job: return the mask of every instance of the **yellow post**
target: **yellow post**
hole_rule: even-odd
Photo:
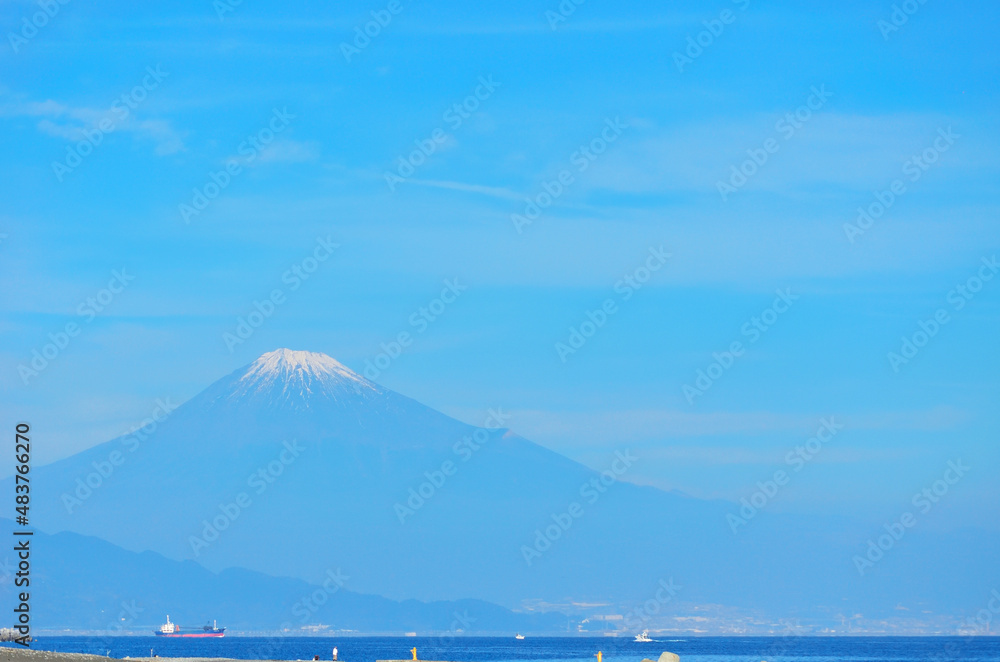
[[[415,647],[411,649],[412,656],[412,660],[415,661],[417,660],[417,650]]]

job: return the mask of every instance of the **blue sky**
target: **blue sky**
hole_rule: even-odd
[[[777,509],[886,519],[902,510],[958,456],[974,467],[941,508],[940,527],[1000,522],[996,442],[1000,278],[989,281],[957,311],[948,296],[999,252],[996,6],[988,2],[926,3],[885,39],[877,22],[892,19],[893,2],[850,2],[809,10],[792,2],[583,3],[552,30],[545,12],[560,11],[557,1],[520,1],[487,10],[467,3],[401,3],[377,36],[348,62],[340,47],[389,2],[324,6],[244,0],[221,18],[209,0],[156,7],[114,1],[96,6],[69,0],[30,39],[11,39],[40,6],[15,0],[0,4],[5,37],[0,53],[0,194],[2,420],[33,423],[39,462],[57,459],[120,434],[152,412],[157,397],[184,401],[216,379],[275,347],[323,351],[360,372],[402,331],[414,339],[376,381],[473,424],[492,406],[510,411],[512,427],[524,436],[600,469],[618,448],[629,447],[644,460],[630,480],[707,497],[737,500],[784,465],[784,456],[814,433],[822,416],[836,416],[846,426],[773,505]],[[702,396],[689,403],[682,389],[734,342],[750,340],[740,329],[772,305],[778,289],[799,297]],[[287,298],[250,338],[230,351],[223,338],[277,287]],[[896,373],[886,357],[941,308],[950,320]],[[605,324],[563,363],[555,348],[609,298],[617,305]],[[898,179],[906,186],[883,215],[851,243],[843,228]],[[26,384],[18,369],[70,322],[81,332]],[[189,224],[179,209],[232,161],[240,171]],[[771,140],[777,148],[738,191],[723,199],[717,184]],[[313,254],[318,236],[340,245],[295,291],[281,276]],[[662,246],[671,256],[626,302],[615,286]],[[520,233],[512,219],[566,171],[573,181]],[[446,278],[468,287],[421,331],[409,319],[441,294]],[[92,320],[78,311],[122,269],[135,278]],[[674,57],[726,10],[731,21],[679,72]],[[54,170],[104,119],[114,128],[68,173]],[[393,192],[384,179],[422,141],[434,150]],[[809,101],[814,87],[830,93],[792,132],[778,123]],[[448,110],[475,94],[483,79],[493,81],[458,124]],[[929,149],[935,160],[912,181],[913,162]],[[595,141],[601,152],[581,168],[579,150]],[[278,132],[262,134],[278,110],[287,120]],[[625,127],[601,149],[607,122]],[[239,149],[248,136],[259,136],[260,148]]]

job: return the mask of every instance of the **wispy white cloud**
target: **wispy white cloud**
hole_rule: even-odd
[[[123,105],[117,107],[99,108],[84,106],[73,106],[50,99],[39,101],[26,100],[22,97],[0,93],[0,117],[18,117],[39,118],[35,125],[38,131],[46,135],[70,141],[77,141],[85,138],[88,131],[92,131],[106,120],[112,122],[113,132],[127,132],[155,143],[154,153],[161,155],[174,154],[184,149],[183,135],[173,127],[169,120],[140,117],[141,109],[131,109]]]
[[[259,164],[268,163],[293,163],[312,162],[318,160],[320,153],[319,143],[313,142],[306,142],[287,139],[275,141],[261,150],[255,163]]]
[[[747,150],[759,150],[767,138],[776,141],[778,149],[748,180],[742,191],[770,191],[787,195],[804,187],[831,186],[865,190],[887,186],[891,180],[901,176],[903,162],[931,147],[939,129],[953,127],[963,138],[934,165],[935,171],[961,171],[970,167],[1000,166],[995,156],[997,145],[992,121],[973,117],[957,118],[938,113],[905,113],[863,115],[835,111],[837,89],[828,110],[819,110],[790,135],[787,121],[780,132],[775,127],[795,105],[764,114],[727,120],[719,118],[670,127],[642,126],[630,122],[638,131],[596,162],[582,186],[626,193],[660,193],[688,191],[717,193],[716,182],[728,180],[733,166],[738,167],[749,158]],[[803,103],[810,90],[802,89]]]
[[[176,153],[184,150],[184,144],[181,135],[172,127],[171,123],[165,120],[158,120],[148,119],[135,122],[133,130],[150,138],[157,144],[153,152],[160,156]]]
[[[502,199],[515,200],[522,200],[524,196],[505,188],[451,181],[412,179],[407,179],[406,183],[422,186],[466,192],[476,193]]]
[[[39,131],[47,135],[55,137],[63,138],[70,141],[78,140],[83,138],[83,129],[78,126],[71,126],[66,124],[54,122],[48,119],[43,119],[38,122],[36,126]]]
[[[251,218],[262,228],[276,227],[291,210],[320,228],[324,225],[323,210],[335,205],[350,212],[341,225],[346,240],[390,257],[406,274],[437,275],[443,268],[454,273],[475,273],[481,285],[549,287],[596,287],[608,292],[627,269],[635,268],[649,246],[665,245],[675,257],[648,285],[655,288],[708,284],[746,291],[771,292],[775,286],[799,283],[803,291],[829,290],[831,278],[870,276],[874,274],[936,274],[977,264],[988,246],[996,247],[996,208],[987,201],[945,216],[936,210],[915,207],[897,212],[854,245],[847,242],[842,225],[855,219],[855,201],[840,201],[799,212],[774,213],[765,208],[713,207],[702,202],[665,208],[635,209],[607,205],[581,211],[574,201],[559,200],[522,234],[516,233],[509,215],[523,211],[525,201],[511,189],[487,186],[482,194],[475,183],[434,181],[437,185],[399,186],[395,195],[385,195],[385,186],[378,173],[353,171],[329,179],[345,190],[344,194],[280,196],[255,193],[228,196],[217,227],[237,228]],[[341,258],[358,273],[372,273],[373,265],[361,255]],[[869,279],[837,282],[840,293],[875,287]],[[566,248],[569,244],[586,253],[586,260]],[[458,190],[476,193],[456,195]]]

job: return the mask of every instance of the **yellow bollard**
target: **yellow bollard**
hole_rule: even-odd
[[[412,660],[417,662],[417,650],[415,647],[411,649],[412,656]]]

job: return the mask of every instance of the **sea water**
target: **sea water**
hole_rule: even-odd
[[[150,651],[161,657],[217,657],[247,659],[312,660],[315,655],[328,662],[335,645],[341,662],[374,662],[378,660],[408,660],[415,646],[421,660],[446,660],[460,662],[575,662],[595,660],[596,652],[601,651],[606,662],[639,662],[646,657],[655,660],[664,650],[676,653],[686,662],[1000,662],[1000,637],[660,637],[649,643],[637,643],[628,638],[594,637],[530,637],[517,641],[513,636],[501,637],[262,637],[229,636],[219,639],[168,639],[156,637],[42,637],[31,647],[40,650],[100,654],[117,658],[150,656]]]

